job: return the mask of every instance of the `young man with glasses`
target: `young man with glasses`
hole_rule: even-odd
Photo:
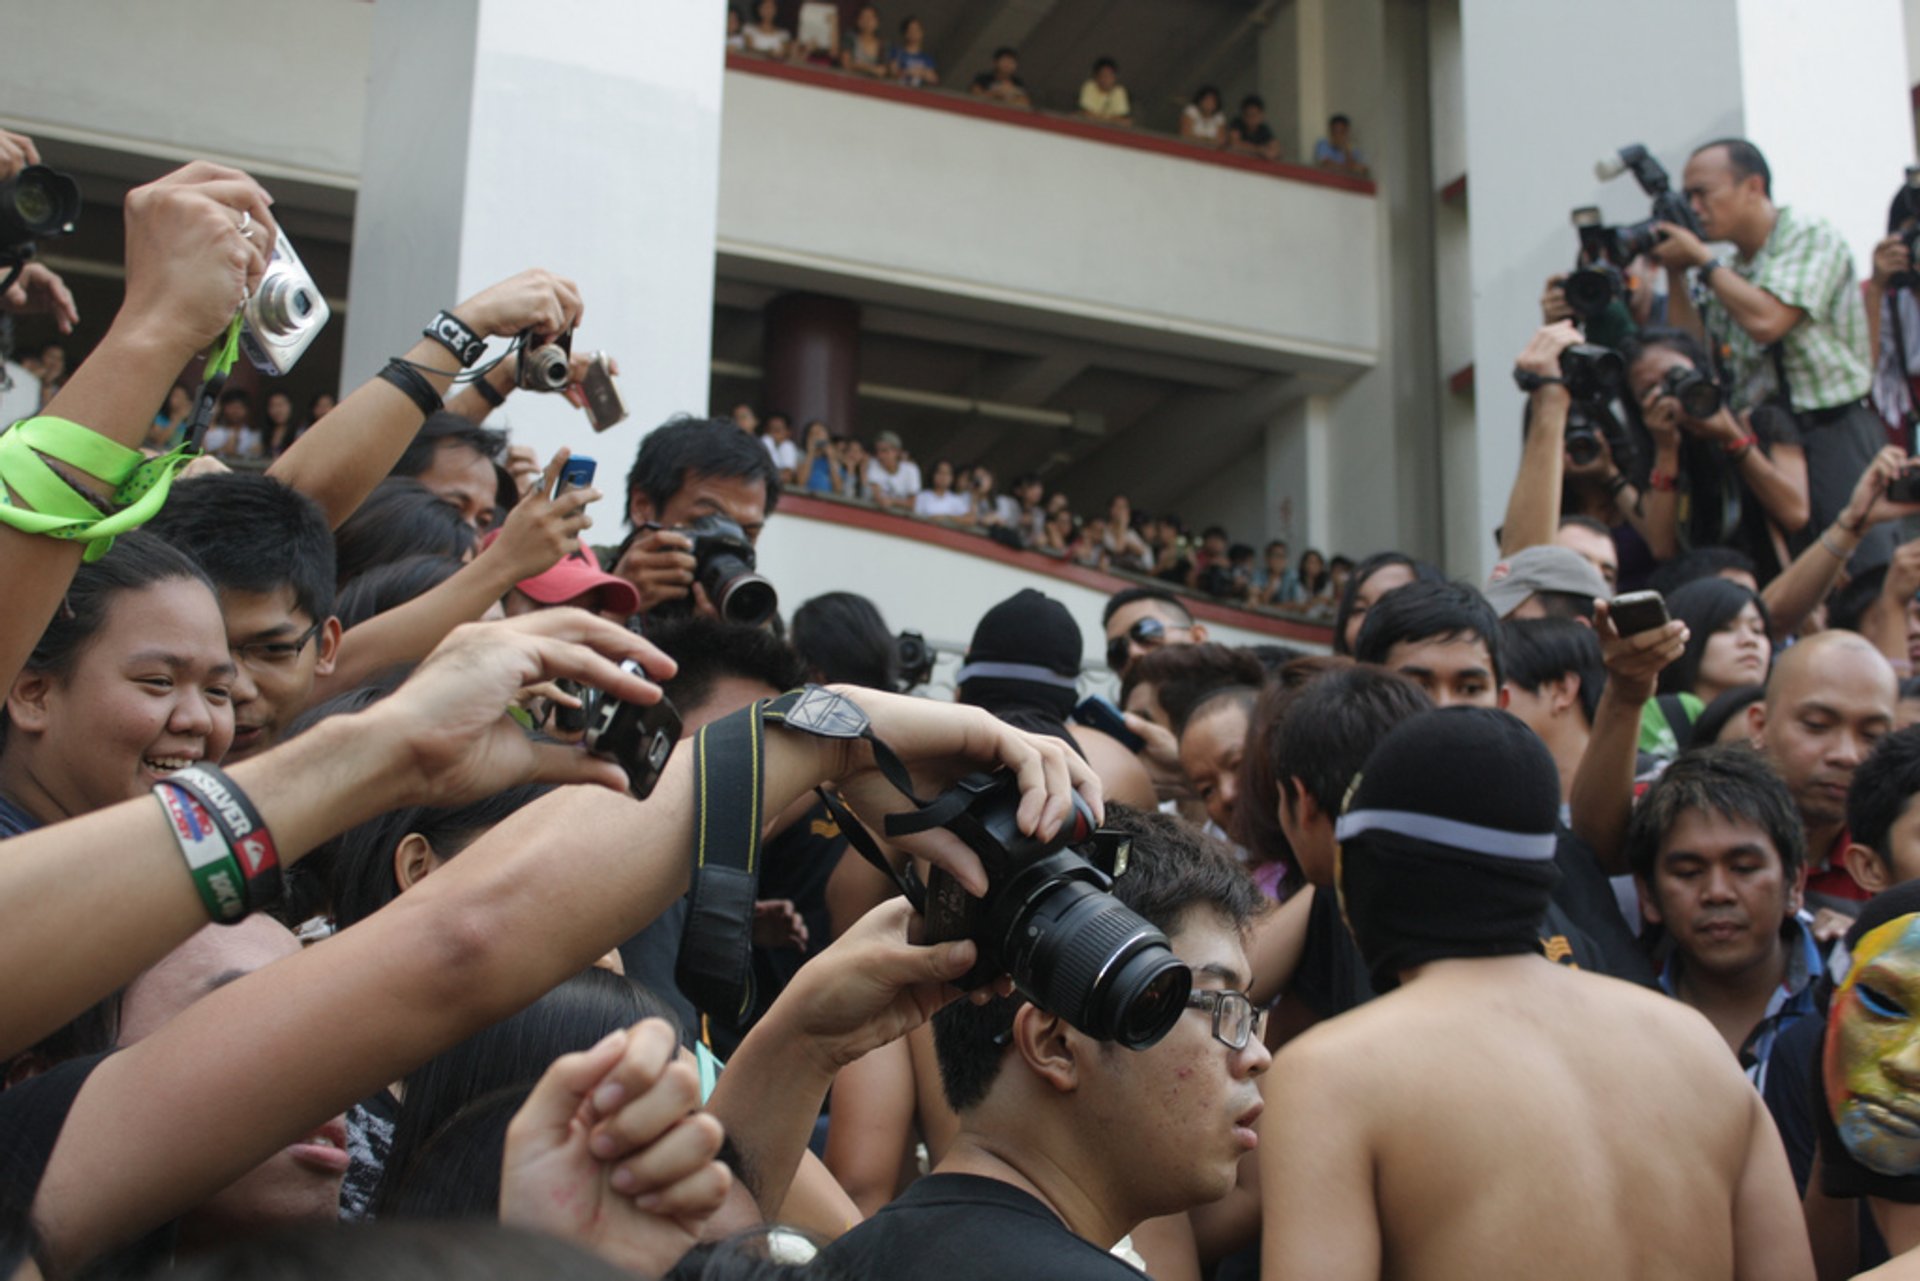
[[[1141,1052],[1093,1039],[1018,996],[950,1005],[933,1020],[943,1090],[959,1116],[959,1131],[933,1172],[822,1253],[828,1265],[854,1275],[963,1281],[1026,1277],[1056,1279],[1140,1278],[1114,1247],[1143,1222],[1217,1200],[1234,1187],[1240,1162],[1259,1142],[1253,1127],[1261,1109],[1256,1080],[1271,1060],[1259,1034],[1263,1015],[1244,994],[1251,975],[1244,938],[1264,904],[1258,890],[1226,851],[1177,819],[1112,807],[1106,823],[1134,837],[1128,867],[1114,885],[1115,896],[1167,933],[1174,952],[1194,969],[1189,1010],[1161,1042]]]
[[[316,502],[265,474],[235,473],[189,479],[176,485],[165,507],[146,528],[191,555],[216,586],[237,671],[233,689],[235,735],[225,763],[244,759],[272,746],[312,698],[316,680],[334,670],[342,629],[334,616],[335,548],[325,517]]]
[[[1379,998],[1290,1041],[1263,1085],[1269,1110],[1260,1161],[1264,1276],[1337,1281],[1393,1275],[1504,1278],[1535,1275],[1543,1258],[1580,1259],[1583,1276],[1813,1277],[1813,1261],[1787,1162],[1768,1112],[1709,1022],[1685,1006],[1629,984],[1547,962],[1538,937],[1554,883],[1559,774],[1546,747],[1514,717],[1485,707],[1457,707],[1407,719],[1373,750],[1337,823],[1336,890]]]
[[[1207,640],[1207,628],[1195,621],[1185,604],[1172,593],[1159,588],[1137,587],[1122,590],[1110,597],[1102,614],[1107,644],[1107,664],[1116,675],[1124,675],[1127,665],[1143,654],[1167,645],[1197,644]]]

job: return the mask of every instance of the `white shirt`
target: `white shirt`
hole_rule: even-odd
[[[791,439],[776,441],[771,437],[763,437],[763,443],[774,462],[776,469],[784,471],[792,471],[798,468],[800,455],[797,444]]]
[[[951,491],[943,495],[923,488],[914,498],[914,510],[917,515],[933,517],[964,517],[972,511],[972,500],[968,495]]]
[[[776,56],[784,55],[792,38],[790,33],[779,27],[770,32],[761,31],[757,25],[749,25],[743,29],[741,34],[747,48],[753,52]]]
[[[911,498],[921,491],[921,473],[916,463],[903,459],[893,473],[886,472],[877,458],[869,461],[866,468],[866,477],[870,490],[875,496],[884,495],[891,498]]]
[[[1197,105],[1189,103],[1183,110],[1183,115],[1188,122],[1192,137],[1203,140],[1217,142],[1223,137],[1226,125],[1225,115],[1217,110],[1211,115],[1203,115]]]

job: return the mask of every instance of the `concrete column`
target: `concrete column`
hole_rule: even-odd
[[[1331,398],[1325,395],[1312,395],[1290,405],[1270,423],[1266,431],[1267,486],[1273,522],[1268,535],[1288,538],[1296,557],[1301,549],[1311,546],[1330,556],[1334,550],[1330,545],[1334,530],[1332,505],[1324,499],[1332,494],[1331,423]]]
[[[622,474],[643,433],[675,412],[705,413],[708,393],[723,62],[723,5],[715,0],[411,0],[375,6],[362,180],[357,205],[342,387],[351,387],[376,372],[387,356],[408,346],[436,310],[526,267],[546,267],[579,283],[586,305],[575,348],[607,350],[620,364],[619,387],[631,416],[603,438],[594,438],[583,415],[557,396],[516,393],[494,419],[544,455],[564,444],[600,458],[605,473]]]
[[[765,380],[762,404],[788,413],[798,440],[807,421],[823,419],[836,434],[852,432],[856,426],[860,309],[852,301],[820,295],[798,293],[778,296],[765,307]]]

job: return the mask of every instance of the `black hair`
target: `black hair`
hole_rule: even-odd
[[[1620,354],[1624,365],[1629,368],[1651,349],[1658,348],[1670,351],[1680,356],[1697,369],[1711,372],[1711,365],[1706,349],[1695,335],[1679,328],[1656,326],[1642,329],[1626,337],[1620,346]]]
[[[1128,666],[1121,688],[1121,706],[1137,686],[1150,683],[1176,737],[1181,733],[1194,708],[1210,692],[1228,686],[1259,686],[1265,678],[1265,666],[1248,650],[1213,642],[1192,645],[1164,646],[1141,656]]]
[[[408,1075],[387,1161],[372,1206],[375,1218],[391,1217],[404,1185],[416,1182],[415,1157],[464,1108],[498,1092],[532,1087],[557,1057],[592,1047],[609,1034],[649,1017],[673,1018],[657,998],[626,977],[596,968],[574,975],[527,1006],[438,1055]],[[501,1169],[497,1158],[488,1165],[438,1163],[440,1188],[407,1190],[415,1204],[429,1195],[439,1201],[477,1205],[496,1214]],[[513,1109],[496,1112],[501,1140]]]
[[[415,1222],[308,1224],[292,1229],[250,1236],[183,1258],[163,1274],[171,1281],[329,1281],[348,1276],[360,1281],[519,1281],[530,1276],[552,1281],[632,1281],[633,1275],[582,1247],[553,1236],[484,1222]]]
[[[1771,199],[1771,173],[1769,165],[1759,149],[1746,139],[1735,137],[1724,137],[1704,143],[1694,149],[1691,155],[1695,156],[1715,147],[1723,147],[1727,149],[1729,163],[1739,180],[1756,174],[1762,178],[1764,194]]]
[[[1690,635],[1682,656],[1660,673],[1658,688],[1661,693],[1692,692],[1697,683],[1706,647],[1711,637],[1733,621],[1750,604],[1756,608],[1767,633],[1771,635],[1771,619],[1763,600],[1746,586],[1718,577],[1708,577],[1685,584],[1667,598],[1667,608],[1671,617],[1687,624]]]
[[[1238,796],[1263,799],[1234,807],[1234,829],[1229,836],[1249,854],[1250,866],[1265,862],[1279,862],[1286,868],[1290,883],[1297,884],[1298,861],[1279,821],[1276,803],[1279,790],[1269,746],[1277,744],[1277,727],[1301,690],[1326,673],[1351,666],[1351,659],[1320,655],[1302,655],[1269,669],[1269,677],[1249,715],[1249,725],[1238,777]]]
[[[1184,735],[1184,729],[1195,722],[1229,704],[1239,708],[1250,720],[1259,694],[1259,686],[1234,684],[1222,686],[1208,691],[1195,701],[1184,720],[1180,733]]]
[[[220,393],[217,403],[222,406],[231,403],[239,403],[251,406],[251,395],[243,386],[229,386]]]
[[[314,408],[323,397],[334,401],[337,408],[338,398],[332,391],[318,391],[310,398],[307,413],[309,425],[314,421],[313,412]]]
[[[1268,541],[1265,546],[1265,550],[1269,552],[1275,548],[1290,549],[1287,540],[1276,538]]]
[[[336,573],[341,587],[372,568],[415,555],[433,555],[463,561],[475,547],[475,535],[456,507],[442,499],[416,479],[391,477],[377,484],[364,502],[334,533],[337,560]]]
[[[374,567],[358,575],[340,591],[335,611],[343,629],[349,629],[380,614],[405,604],[436,588],[459,572],[463,566],[458,560],[445,556],[425,554],[410,556]]]
[[[1209,538],[1218,537],[1224,541],[1228,537],[1226,529],[1215,523],[1204,528],[1201,535],[1203,541]]]
[[[1344,124],[1350,126],[1351,122],[1350,118],[1344,113],[1336,113],[1329,117],[1328,124],[1329,128],[1337,124]]]
[[[1570,674],[1579,677],[1579,702],[1588,726],[1592,724],[1606,674],[1597,637],[1590,627],[1569,618],[1550,617],[1533,619],[1508,619],[1501,623],[1501,648],[1507,682],[1531,693]]]
[[[1316,548],[1310,546],[1303,549],[1299,556],[1296,572],[1302,585],[1310,595],[1317,595],[1330,579],[1331,570],[1327,557]],[[1319,571],[1310,579],[1304,571],[1309,557],[1317,559],[1321,565]]]
[[[1255,557],[1255,550],[1249,543],[1231,543],[1228,549],[1229,562],[1249,561]]]
[[[1101,56],[1094,61],[1092,70],[1096,73],[1103,69],[1111,69],[1118,73],[1118,64],[1111,56]]]
[[[1578,528],[1610,538],[1613,532],[1601,520],[1582,514],[1569,514],[1560,517],[1556,529]]]
[[[1658,566],[1649,577],[1648,587],[1668,597],[1682,587],[1698,580],[1720,576],[1728,570],[1743,571],[1758,578],[1757,567],[1750,556],[1736,548],[1715,545],[1695,548]]]
[[[1885,868],[1892,869],[1891,829],[1920,788],[1920,724],[1882,737],[1866,760],[1857,765],[1847,796],[1846,811],[1847,825],[1851,840],[1872,849]]]
[[[1440,581],[1441,577],[1437,569],[1400,552],[1386,551],[1368,556],[1355,567],[1336,609],[1333,625],[1333,649],[1336,654],[1351,655],[1351,650],[1345,641],[1346,625],[1356,606],[1359,593],[1366,581],[1381,570],[1397,565],[1406,567],[1413,572],[1416,581]]]
[[[1004,56],[1018,58],[1017,50],[1013,47],[1004,45],[996,48],[992,56],[993,60],[995,61]]]
[[[675,676],[663,686],[683,716],[705,703],[719,680],[729,677],[746,679],[783,692],[806,682],[806,665],[792,647],[762,628],[697,616],[670,620],[649,629],[648,639],[679,664]]]
[[[1120,609],[1142,600],[1158,601],[1171,607],[1184,621],[1181,626],[1192,626],[1193,618],[1187,605],[1171,592],[1162,588],[1139,586],[1122,589],[1109,597],[1103,609],[1102,622],[1104,627]]]
[[[1193,105],[1198,106],[1204,98],[1210,95],[1215,99],[1217,106],[1221,101],[1221,95],[1217,86],[1210,84],[1203,84],[1197,88],[1191,100]]]
[[[1256,107],[1264,111],[1265,105],[1263,97],[1257,94],[1250,93],[1243,96],[1240,103],[1240,110],[1243,111],[1250,106]]]
[[[1826,618],[1828,629],[1860,632],[1866,612],[1881,596],[1890,562],[1883,562],[1857,572],[1827,597]]]
[[[765,513],[773,514],[780,494],[778,473],[767,450],[757,437],[747,435],[729,418],[704,419],[683,415],[670,419],[645,436],[626,481],[630,509],[634,495],[646,496],[657,517],[693,475],[761,481],[765,488]]]
[[[1264,897],[1226,847],[1182,819],[1114,804],[1107,807],[1105,827],[1127,833],[1133,839],[1127,867],[1111,889],[1115,898],[1167,934],[1176,932],[1193,909],[1210,909],[1243,933],[1268,905]],[[982,1103],[997,1077],[1007,1047],[1002,1043],[1023,998],[1001,997],[978,1006],[963,1000],[946,1006],[933,1019],[935,1049],[944,1093],[951,1108],[964,1112]]]
[[[1359,663],[1326,671],[1302,686],[1257,749],[1268,756],[1271,779],[1280,784],[1296,779],[1325,815],[1338,818],[1353,780],[1377,744],[1399,723],[1432,709],[1432,702],[1418,683],[1378,665]],[[1291,805],[1291,790],[1283,788],[1279,800]]]
[[[798,1230],[788,1226],[746,1229],[718,1242],[704,1242],[693,1247],[663,1276],[662,1281],[855,1281],[851,1274],[817,1256],[807,1264],[781,1263],[773,1258],[773,1234],[794,1235]]]
[[[451,859],[474,841],[518,811],[554,789],[547,783],[522,783],[456,806],[409,806],[393,810],[344,831],[315,848],[299,866],[310,868],[323,880],[336,926],[344,930],[397,898],[402,890],[395,878],[394,855],[402,840],[413,832],[425,837],[439,860]]]
[[[1478,638],[1486,648],[1494,682],[1502,680],[1499,620],[1483,595],[1466,584],[1442,581],[1412,583],[1385,594],[1368,612],[1355,644],[1354,656],[1361,662],[1383,663],[1396,643]]]
[[[1625,857],[1635,875],[1651,883],[1662,839],[1686,812],[1701,811],[1759,827],[1773,845],[1789,883],[1797,877],[1806,860],[1804,828],[1796,805],[1777,773],[1760,755],[1742,744],[1691,749],[1677,757],[1650,787],[1635,807],[1625,835]]]
[[[904,35],[908,27],[913,24],[920,21],[918,15],[910,14],[901,20],[899,27],[901,34]]]
[[[1702,711],[1688,729],[1686,747],[1703,747],[1716,745],[1727,726],[1735,717],[1743,715],[1749,706],[1764,699],[1765,687],[1762,683],[1732,687],[1716,696]]]
[[[852,592],[829,592],[806,601],[793,613],[789,629],[790,643],[808,668],[810,677],[825,683],[843,683],[892,692],[898,688],[896,643],[877,607],[869,598]]]
[[[82,652],[106,625],[113,602],[118,596],[176,579],[193,580],[215,593],[214,586],[200,566],[184,552],[145,530],[120,536],[106,555],[77,569],[58,610],[48,622],[23,666],[23,670],[63,677],[69,675]]]
[[[325,513],[310,497],[265,474],[236,472],[187,479],[177,483],[160,511],[145,529],[184,550],[202,567],[218,589],[268,595],[291,587],[296,607],[317,623],[333,614],[336,579],[336,547]]]
[[[451,411],[441,410],[430,416],[416,433],[388,474],[395,477],[418,477],[432,468],[438,451],[443,445],[463,445],[491,460],[498,460],[506,449],[507,439],[505,432],[482,427]]]

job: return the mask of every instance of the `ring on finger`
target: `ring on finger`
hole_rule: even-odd
[[[236,229],[244,237],[250,241],[253,233],[251,213],[249,209],[241,211],[241,217]]]

